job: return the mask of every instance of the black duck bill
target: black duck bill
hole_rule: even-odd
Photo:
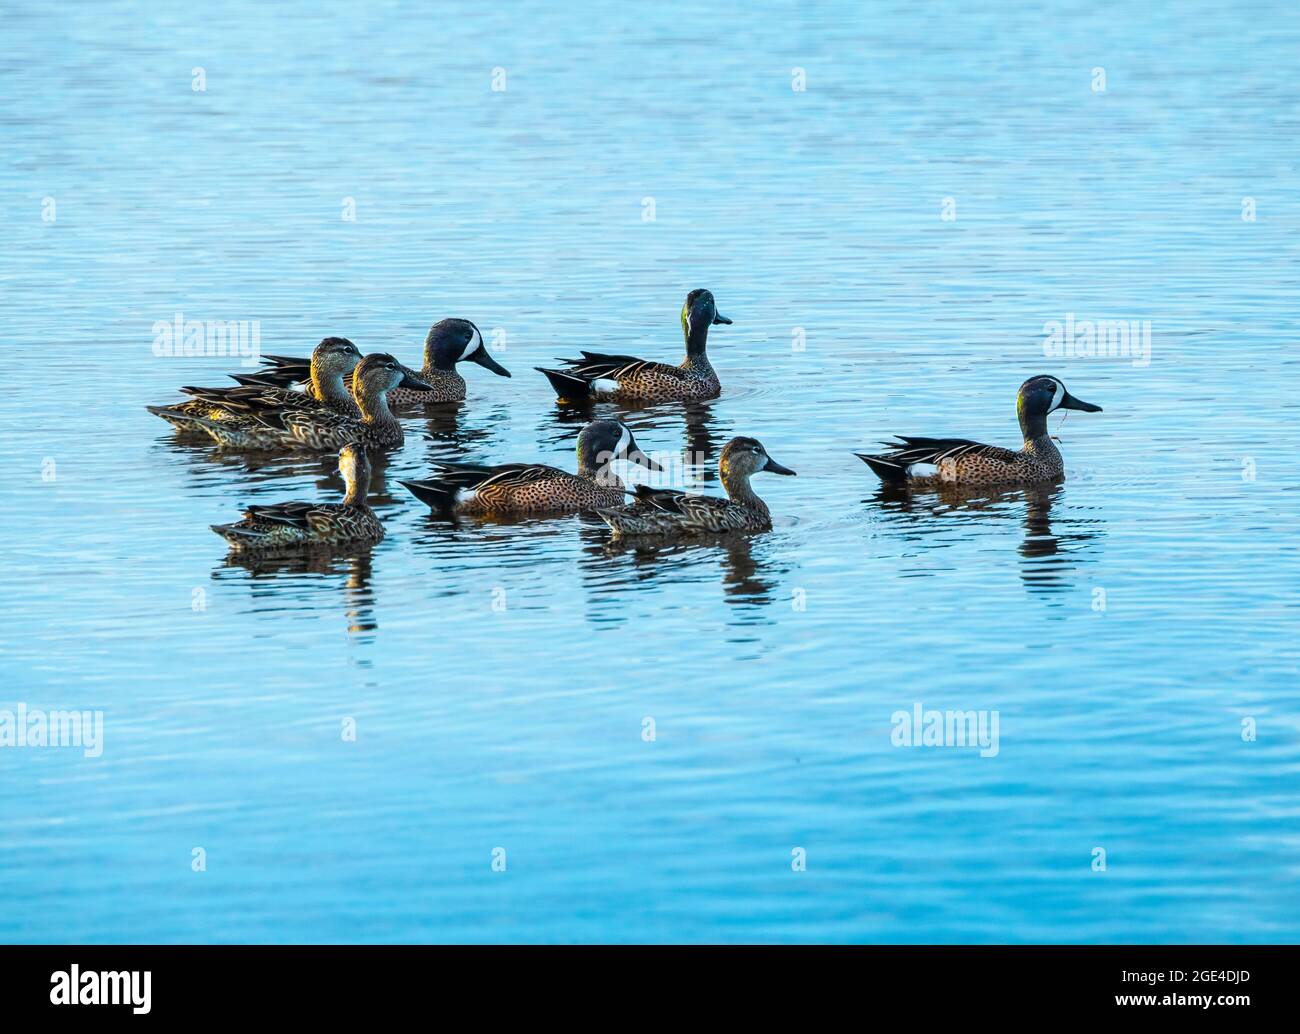
[[[1068,409],[1091,413],[1096,412],[1101,412],[1103,408],[1098,405],[1083,401],[1073,396],[1066,390],[1056,409]]]
[[[402,371],[404,375],[401,381],[395,387],[415,390],[428,391],[432,391],[436,390],[434,386],[412,371],[403,367]]]
[[[510,372],[500,365],[487,351],[485,347],[480,346],[468,361],[472,362],[483,367],[500,376],[511,377]]]

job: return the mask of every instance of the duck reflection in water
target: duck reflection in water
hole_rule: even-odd
[[[377,625],[372,579],[372,549],[367,547],[346,551],[316,549],[263,555],[230,553],[212,573],[214,581],[229,581],[237,569],[245,572],[254,610],[284,611],[291,595],[301,606],[317,609],[322,594],[338,588],[348,635],[360,637],[362,641],[373,641]],[[312,594],[309,602],[303,602],[304,591]]]
[[[743,533],[718,534],[689,539],[654,538],[610,539],[603,523],[584,521],[580,532],[583,543],[582,564],[585,584],[596,590],[651,589],[686,575],[687,580],[706,581],[706,576],[693,579],[690,572],[703,574],[712,570],[715,560],[720,568],[723,599],[729,604],[753,607],[766,605],[775,601],[781,577],[789,567],[771,563],[761,538]]]
[[[480,409],[467,414],[463,403],[445,403],[422,407],[424,419],[424,437],[430,444],[428,451],[429,458],[444,458],[459,456],[467,452],[490,452],[499,445],[500,429],[509,425],[509,408],[499,405],[485,411]]]
[[[962,522],[991,523],[1022,519],[1023,536],[1019,549],[1021,577],[1027,590],[1034,593],[1061,593],[1075,588],[1077,568],[1098,558],[1093,555],[1103,534],[1099,519],[1062,515],[1059,509],[1065,486],[1058,481],[1038,484],[985,487],[943,485],[920,489],[883,484],[867,502],[876,506],[880,512],[914,530],[918,540],[933,546],[948,546],[956,543],[950,534],[961,529]],[[1057,528],[1064,524],[1070,530],[1062,532],[1053,528],[1053,506],[1058,506]]]

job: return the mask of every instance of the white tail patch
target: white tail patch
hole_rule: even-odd
[[[598,392],[609,393],[617,392],[619,385],[617,381],[609,378],[597,378],[591,382],[593,389]]]
[[[932,463],[913,463],[908,468],[908,475],[912,477],[923,478],[937,476],[939,467]]]

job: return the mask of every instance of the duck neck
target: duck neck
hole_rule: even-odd
[[[322,402],[335,404],[350,402],[351,399],[341,373],[326,374],[313,367],[311,374],[311,382],[314,396]]]
[[[753,490],[750,481],[750,475],[733,472],[729,470],[722,470],[721,475],[722,484],[728,496],[731,501],[748,509],[765,515],[769,513],[767,506]]]
[[[387,399],[387,390],[375,392],[362,387],[357,391],[356,402],[361,412],[363,421],[369,424],[375,424],[400,425],[389,409]]]
[[[370,477],[370,468],[368,464],[358,464],[346,486],[346,493],[343,501],[345,505],[361,508],[368,508],[367,501]]]
[[[578,458],[579,476],[597,482],[601,487],[621,490],[625,487],[610,461],[602,465],[597,464],[593,458],[580,452]]]
[[[447,348],[440,348],[437,344],[426,344],[424,359],[424,373],[431,373],[436,372],[445,374],[454,372],[457,359]]]
[[[1018,412],[1019,421],[1024,441],[1026,445],[1043,440],[1050,441],[1047,425],[1047,414],[1042,412],[1028,412],[1022,408]]]
[[[683,320],[683,325],[687,356],[701,359],[705,356],[709,326],[709,322],[702,318],[695,320]]]

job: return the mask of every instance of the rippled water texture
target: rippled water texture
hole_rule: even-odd
[[[594,9],[548,5],[215,5],[9,9],[0,50],[3,333],[9,388],[2,409],[4,707],[103,710],[103,756],[71,748],[0,748],[0,938],[10,941],[1284,941],[1300,937],[1297,638],[1297,163],[1300,21],[1293,6],[1050,5],[1049,11],[848,4]],[[468,365],[465,406],[407,416],[408,440],[373,485],[389,537],[369,554],[236,565],[209,529],[252,501],[337,500],[342,487],[329,458],[250,459],[180,442],[144,408],[240,369],[232,359],[155,357],[154,323],[257,319],[265,352],[303,354],[328,333],[417,364],[428,325],[448,315],[475,320],[512,380]],[[733,325],[714,328],[709,349],[725,388],[716,404],[621,409],[645,450],[690,452],[705,490],[717,492],[716,455],[734,434],[755,435],[797,478],[758,477],[777,528],[748,540],[612,550],[596,519],[439,524],[398,485],[439,458],[572,464],[579,416],[559,408],[535,366],[583,348],[677,361],[682,297],[708,286]],[[1053,417],[1069,478],[1048,490],[889,496],[854,454],[893,434],[952,435],[1017,446],[1016,387],[1046,371],[1105,412]],[[894,714],[915,707],[997,712],[999,750],[894,746]],[[1047,324],[1068,319],[1150,321],[1147,357],[1044,356]]]

